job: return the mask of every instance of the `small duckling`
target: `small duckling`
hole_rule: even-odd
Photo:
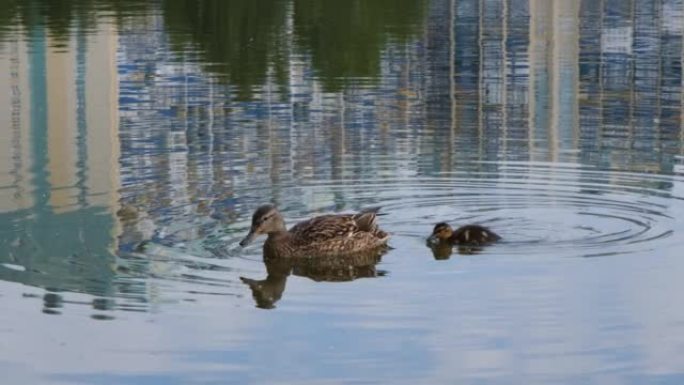
[[[474,246],[486,245],[498,241],[501,237],[486,227],[478,225],[466,225],[453,230],[451,226],[443,221],[435,225],[432,235],[428,239],[428,243],[434,244],[437,243],[446,243],[455,245]]]

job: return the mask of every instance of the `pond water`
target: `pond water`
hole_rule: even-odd
[[[682,0],[416,0],[330,1],[300,0],[218,1],[0,1],[0,195],[0,369],[7,384],[417,383],[538,384],[684,384],[684,309],[677,295],[684,290],[684,118],[683,70],[684,6]],[[382,206],[381,227],[392,234],[388,253],[336,263],[281,267],[263,263],[260,241],[242,250],[237,243],[248,231],[253,210],[268,201],[277,205],[289,224],[317,214]],[[436,222],[485,224],[500,234],[503,241],[480,250],[430,250],[424,243]]]

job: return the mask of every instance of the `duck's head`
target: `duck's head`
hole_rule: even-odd
[[[452,227],[448,224],[444,222],[439,222],[441,223],[436,224],[434,228],[431,236],[427,239],[428,243],[432,244],[440,242],[449,240],[453,233]]]
[[[240,242],[240,246],[244,247],[253,241],[258,235],[271,233],[273,232],[286,231],[285,223],[282,217],[275,207],[275,206],[267,204],[259,207],[253,214],[251,227],[249,232],[245,238]]]

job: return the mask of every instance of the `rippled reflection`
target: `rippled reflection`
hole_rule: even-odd
[[[229,377],[238,382],[305,381],[452,382],[456,370],[465,382],[507,383],[511,375],[530,383],[583,383],[596,378],[615,383],[681,382],[682,311],[670,299],[680,290],[684,172],[682,71],[684,7],[681,0],[427,0],[326,2],[299,0],[219,1],[0,1],[0,90],[0,182],[0,276],[1,334],[12,354],[0,354],[0,365],[17,384],[39,371],[62,383],[218,382]],[[263,263],[258,246],[242,251],[237,246],[255,206],[274,202],[289,219],[383,205],[383,227],[393,234],[390,251],[379,260],[336,266],[289,266],[280,270]],[[504,241],[473,253],[442,249],[432,255],[423,243],[434,223],[484,224],[503,236]],[[272,351],[274,339],[293,357],[317,364],[309,373]],[[40,353],[45,369],[24,369]],[[382,274],[388,279],[329,283]],[[272,312],[254,311],[250,293],[259,307],[279,306]],[[268,361],[271,375],[256,373]],[[121,341],[132,351],[110,349]]]
[[[264,264],[266,268],[267,276],[263,281],[240,276],[240,280],[250,288],[257,307],[267,309],[275,308],[275,303],[280,300],[285,289],[287,278],[290,274],[309,278],[318,282],[341,282],[352,281],[359,278],[368,278],[384,276],[386,272],[376,268],[386,250],[382,249],[342,256],[313,258],[301,258],[265,259]]]
[[[461,255],[475,255],[483,251],[486,246],[457,245],[453,245],[446,243],[440,243],[432,245],[432,244],[425,245],[430,249],[435,260],[449,260],[454,252]]]

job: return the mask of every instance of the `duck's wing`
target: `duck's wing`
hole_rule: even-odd
[[[383,238],[378,237],[375,233],[365,232],[356,232],[344,237],[336,237],[323,241],[315,241],[309,244],[301,246],[303,254],[314,255],[318,257],[327,256],[334,256],[347,255],[385,247],[386,243],[390,236],[385,233]]]
[[[321,249],[325,244],[325,248],[349,249],[381,244],[387,241],[389,235],[378,228],[377,217],[380,206],[363,210],[355,214],[333,214],[318,216],[298,223],[289,230],[296,244],[300,246],[311,246],[316,245]]]
[[[289,230],[294,239],[296,244],[304,245],[328,241],[337,238],[345,238],[350,237],[355,233],[359,231],[359,227],[354,219],[353,215],[322,215],[298,223]]]

